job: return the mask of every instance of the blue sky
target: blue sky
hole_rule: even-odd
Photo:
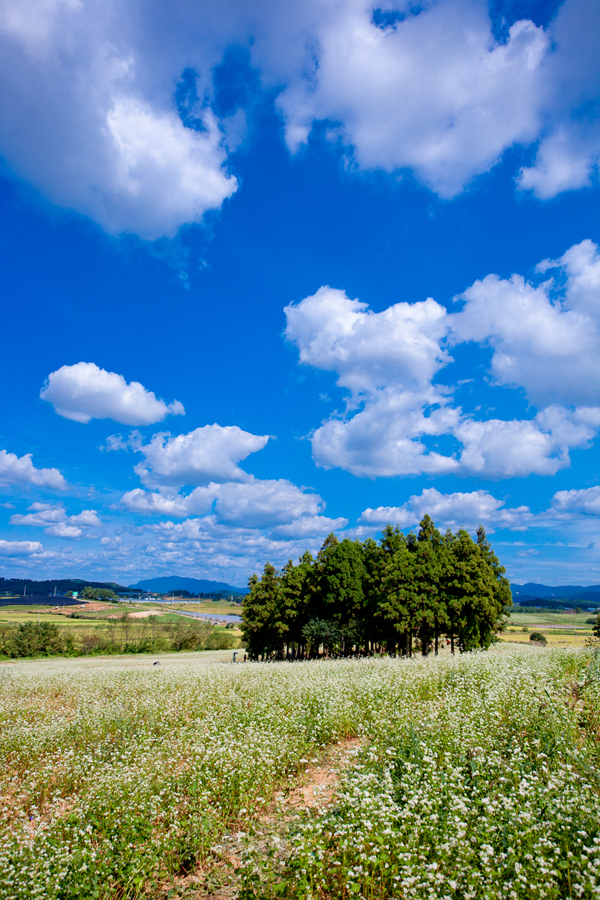
[[[390,521],[410,530],[427,511],[441,528],[485,525],[514,582],[600,583],[600,487],[596,436],[600,430],[599,8],[588,0],[542,3],[439,2],[382,5],[359,0],[304,2],[141,2],[4,0],[0,4],[0,257],[4,316],[0,440],[0,554],[4,576],[109,578],[125,583],[158,574],[182,574],[244,584],[251,572],[319,547],[327,532],[365,538]]]

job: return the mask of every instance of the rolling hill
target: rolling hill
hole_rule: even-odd
[[[532,597],[562,599],[595,599],[586,595],[600,593],[600,585],[579,586],[573,585],[552,586],[535,583],[528,583],[521,585],[513,583],[511,586],[514,600],[518,602],[521,595],[525,595],[530,598]]]
[[[164,593],[175,590],[186,590],[192,593],[210,593],[223,592],[242,595],[248,593],[248,589],[231,586],[227,583],[189,577],[171,576],[163,576],[144,580],[128,586],[130,590],[138,590]]]

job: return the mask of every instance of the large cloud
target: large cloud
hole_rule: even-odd
[[[532,420],[507,420],[492,419],[482,422],[467,418],[455,429],[454,434],[464,446],[460,456],[460,464],[465,472],[493,478],[516,477],[525,477],[531,474],[554,475],[557,471],[570,465],[569,448],[587,448],[600,427],[600,408],[582,408],[572,411],[559,406],[552,406],[542,411]]]
[[[318,495],[309,493],[284,479],[274,480],[250,479],[243,483],[230,482],[222,484],[212,483],[204,487],[199,487],[187,495],[164,492],[149,492],[137,489],[126,493],[120,502],[131,511],[175,516],[204,515],[212,511],[217,521],[227,524],[248,527],[269,527],[293,522],[303,516],[316,517],[325,505]]]
[[[329,132],[352,148],[355,161],[362,168],[380,168],[389,172],[408,167],[442,196],[453,196],[475,175],[492,167],[506,148],[516,142],[530,142],[539,132],[545,83],[541,63],[549,49],[549,38],[529,20],[513,24],[506,43],[498,44],[492,39],[486,7],[482,3],[457,0],[430,4],[414,12],[406,10],[400,21],[383,28],[375,24],[370,3],[344,3],[337,15],[319,23],[313,65],[306,59],[307,77],[297,77],[278,99],[286,121],[287,140],[292,149],[305,141],[316,119],[340,125]]]
[[[35,554],[40,554],[43,550],[43,545],[36,541],[8,541],[0,539],[0,556],[5,557],[14,557],[14,558],[31,556]]]
[[[337,372],[339,384],[357,394],[383,387],[392,380],[407,386],[422,387],[428,385],[438,370],[449,361],[449,356],[439,345],[447,330],[446,310],[432,299],[415,303],[398,303],[379,313],[370,312],[366,303],[349,299],[343,291],[324,286],[314,295],[306,298],[299,304],[287,306],[284,310],[287,320],[285,336],[298,347],[301,362],[321,369]]]
[[[365,0],[338,2],[305,3],[306,15],[299,17],[294,4],[286,4],[284,17],[271,16],[266,42],[257,41],[252,49],[266,76],[286,87],[277,101],[285,119],[287,143],[293,151],[307,140],[313,127],[320,121],[325,137],[344,146],[347,168],[397,170],[407,169],[442,196],[453,196],[477,174],[489,170],[511,144],[540,144],[533,164],[520,172],[519,186],[544,198],[593,183],[600,154],[600,128],[596,114],[600,83],[600,8],[595,0],[566,0],[545,30],[525,19],[515,22],[499,42],[493,36],[486,3],[475,0],[439,0],[417,6],[405,2],[386,8]]]
[[[103,419],[108,418],[126,425],[149,425],[160,421],[170,414],[177,415],[186,414],[182,405],[178,400],[167,404],[137,382],[127,383],[123,376],[100,368],[93,363],[81,362],[71,366],[66,365],[51,373],[40,393],[41,398],[51,403],[59,415],[80,423],[87,423],[93,418]]]
[[[32,454],[26,454],[19,458],[14,454],[0,449],[0,485],[7,486],[22,484],[29,484],[59,490],[66,490],[68,486],[63,476],[57,468],[48,468],[36,469],[32,462]]]
[[[182,224],[199,222],[207,210],[218,209],[237,188],[236,178],[226,170],[227,156],[238,121],[233,108],[225,118],[215,102],[214,72],[232,44],[247,48],[266,88],[276,88],[288,144],[293,150],[306,140],[314,124],[323,121],[328,138],[342,142],[351,168],[413,171],[418,178],[445,197],[455,194],[474,176],[489,169],[512,144],[542,141],[534,165],[522,171],[519,184],[543,197],[590,183],[600,147],[600,132],[593,112],[598,90],[599,50],[598,4],[591,0],[567,0],[547,31],[524,19],[513,24],[504,43],[495,41],[484,0],[434,0],[417,9],[405,2],[398,4],[398,15],[383,15],[374,0],[264,0],[251,4],[234,0],[153,2],[105,0],[0,0],[0,151],[14,171],[55,203],[88,215],[111,233],[132,232],[150,239],[174,234]]]
[[[218,522],[243,527],[272,527],[289,524],[305,517],[318,517],[324,505],[320,497],[284,479],[258,479],[241,469],[238,463],[267,444],[269,437],[254,435],[237,427],[214,424],[201,427],[187,434],[173,437],[169,434],[157,434],[145,445],[135,432],[127,442],[146,457],[134,469],[146,486],[158,489],[153,491],[135,489],[122,496],[121,503],[131,511],[181,517],[212,514]],[[118,435],[108,441],[111,448],[119,449],[126,445]],[[187,485],[196,487],[185,495],[178,490]]]
[[[143,4],[68,0],[40,4],[34,0],[4,0],[0,5],[0,77],[4,85],[0,97],[0,149],[16,173],[34,184],[53,202],[90,216],[110,233],[132,232],[151,239],[173,234],[183,222],[199,222],[206,210],[217,208],[236,190],[236,180],[224,170],[226,153],[216,117],[201,102],[195,110],[196,129],[185,127],[171,100],[177,79],[189,61],[184,23],[178,35],[172,33],[176,19]],[[199,60],[210,63],[210,45],[206,40]]]
[[[576,489],[559,491],[554,495],[552,505],[557,512],[579,512],[591,515],[600,516],[600,486],[595,486],[585,489]]]
[[[395,384],[388,388],[368,395],[363,409],[350,418],[331,418],[312,434],[313,457],[318,465],[326,469],[340,467],[356,475],[370,477],[422,474],[437,475],[460,472],[460,463],[453,457],[429,448],[421,438],[434,439],[454,431],[460,418],[459,411],[445,405],[447,400],[444,394],[432,388],[421,392],[404,391]]]
[[[102,523],[95,510],[84,510],[78,514],[68,516],[64,508],[60,504],[50,505],[37,502],[28,507],[29,511],[26,515],[16,514],[11,516],[10,523],[14,525],[22,525],[43,527],[46,533],[55,537],[72,538],[78,538],[83,535],[85,529],[102,529]]]
[[[587,240],[570,248],[559,260],[541,262],[539,272],[554,271],[555,277],[535,286],[516,274],[506,280],[493,275],[475,283],[461,295],[462,308],[450,314],[432,299],[414,304],[398,303],[379,313],[370,312],[365,304],[327,287],[287,309],[286,337],[298,347],[301,363],[338,373],[338,384],[349,389],[345,414],[335,413],[312,434],[313,457],[324,468],[341,467],[357,475],[370,477],[419,474],[475,474],[493,478],[553,474],[570,464],[569,449],[588,447],[600,426],[600,257],[596,245]],[[467,415],[451,402],[453,390],[434,381],[451,360],[447,347],[470,342],[492,347],[491,374],[496,385],[522,389],[539,410],[528,419],[506,420]]]
[[[222,426],[215,424],[201,427],[189,433],[173,437],[169,434],[156,434],[147,445],[139,443],[134,447],[146,458],[134,468],[145,484],[166,486],[201,485],[212,482],[239,481],[249,481],[252,477],[240,468],[238,463],[253,453],[263,449],[269,440],[269,435],[259,436],[242,430],[237,426]]]
[[[366,524],[381,526],[390,523],[405,527],[412,526],[419,522],[426,513],[430,515],[439,527],[455,527],[474,528],[480,523],[513,528],[522,526],[533,518],[528,507],[524,506],[508,509],[504,507],[504,501],[497,499],[488,491],[482,490],[444,494],[433,488],[423,489],[422,494],[411,496],[408,501],[399,507],[389,507],[367,508],[360,517],[360,521]]]
[[[570,248],[559,260],[542,262],[538,270],[554,272],[558,277],[558,284],[550,280],[536,287],[517,274],[506,280],[492,274],[476,282],[461,295],[464,309],[450,318],[453,342],[472,341],[489,344],[494,350],[491,369],[496,383],[523,387],[529,399],[538,406],[558,401],[575,405],[600,403],[600,257],[597,246],[589,239]]]
[[[546,127],[533,165],[521,170],[519,184],[523,189],[531,190],[542,199],[550,198],[563,191],[577,189],[590,185],[596,176],[600,152],[600,124],[597,114],[600,86],[600,7],[595,0],[566,0],[561,6],[549,33],[555,45],[554,52],[548,57],[545,69],[549,99],[546,105]]]

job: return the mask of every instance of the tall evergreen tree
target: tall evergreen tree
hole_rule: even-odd
[[[389,525],[384,529],[381,540],[381,561],[379,595],[376,618],[384,635],[384,642],[387,649],[395,653],[398,648],[403,655],[412,655],[412,644],[417,597],[414,560],[411,550],[414,542],[406,539],[400,530]]]
[[[271,564],[266,562],[261,580],[254,574],[249,581],[250,593],[244,598],[242,609],[242,633],[246,648],[251,659],[266,658],[282,658],[284,644],[289,628],[286,618],[283,589],[281,576]]]
[[[443,570],[443,544],[441,535],[429,515],[425,515],[420,524],[417,541],[413,551],[417,605],[414,627],[418,634],[422,655],[428,655],[432,642],[437,655],[440,634],[445,631],[447,620],[442,582]]]
[[[465,530],[460,529],[452,543],[451,575],[448,581],[450,617],[453,635],[457,637],[460,649],[464,651],[489,647],[494,633],[494,627],[498,620],[498,609],[494,595],[493,578],[486,560],[479,547]]]
[[[285,616],[288,628],[286,635],[286,641],[289,645],[289,655],[294,659],[303,656],[305,641],[303,629],[310,620],[311,604],[311,595],[309,577],[314,561],[310,552],[306,550],[296,567],[290,559],[282,570],[281,579]]]
[[[312,618],[333,620],[340,628],[360,616],[364,597],[363,584],[365,572],[361,543],[345,539],[341,542],[331,533],[325,540],[318,554],[310,576]]]
[[[491,627],[495,630],[503,625],[513,603],[510,582],[506,577],[506,569],[500,563],[488,540],[484,527],[480,524],[477,530],[477,543],[487,568],[494,596],[496,608],[495,613],[496,617]]]

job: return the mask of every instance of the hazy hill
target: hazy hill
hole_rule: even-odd
[[[129,590],[136,590],[166,593],[175,590],[186,590],[192,593],[211,593],[220,592],[240,594],[248,593],[247,589],[232,586],[226,583],[189,577],[171,576],[163,576],[142,580],[129,586]]]
[[[521,595],[525,595],[529,598],[534,597],[544,598],[587,599],[593,600],[597,597],[588,597],[589,594],[600,594],[600,585],[579,586],[573,585],[552,586],[535,583],[528,583],[521,585],[513,583],[511,586],[514,600],[518,602]]]
[[[57,593],[64,593],[68,591],[82,591],[85,586],[108,589],[118,592],[126,591],[125,587],[113,582],[101,583],[83,579],[55,579],[40,581],[14,578],[10,579],[0,578],[0,594],[7,592],[23,595],[24,589],[28,596],[53,594],[56,587]]]
[[[600,607],[600,593],[589,592],[586,598],[579,597],[575,598],[562,598],[550,597],[542,598],[523,595],[519,595],[518,600],[519,606],[528,608],[532,607],[537,608],[537,607],[551,610],[564,610],[579,607],[583,609],[594,610]]]

